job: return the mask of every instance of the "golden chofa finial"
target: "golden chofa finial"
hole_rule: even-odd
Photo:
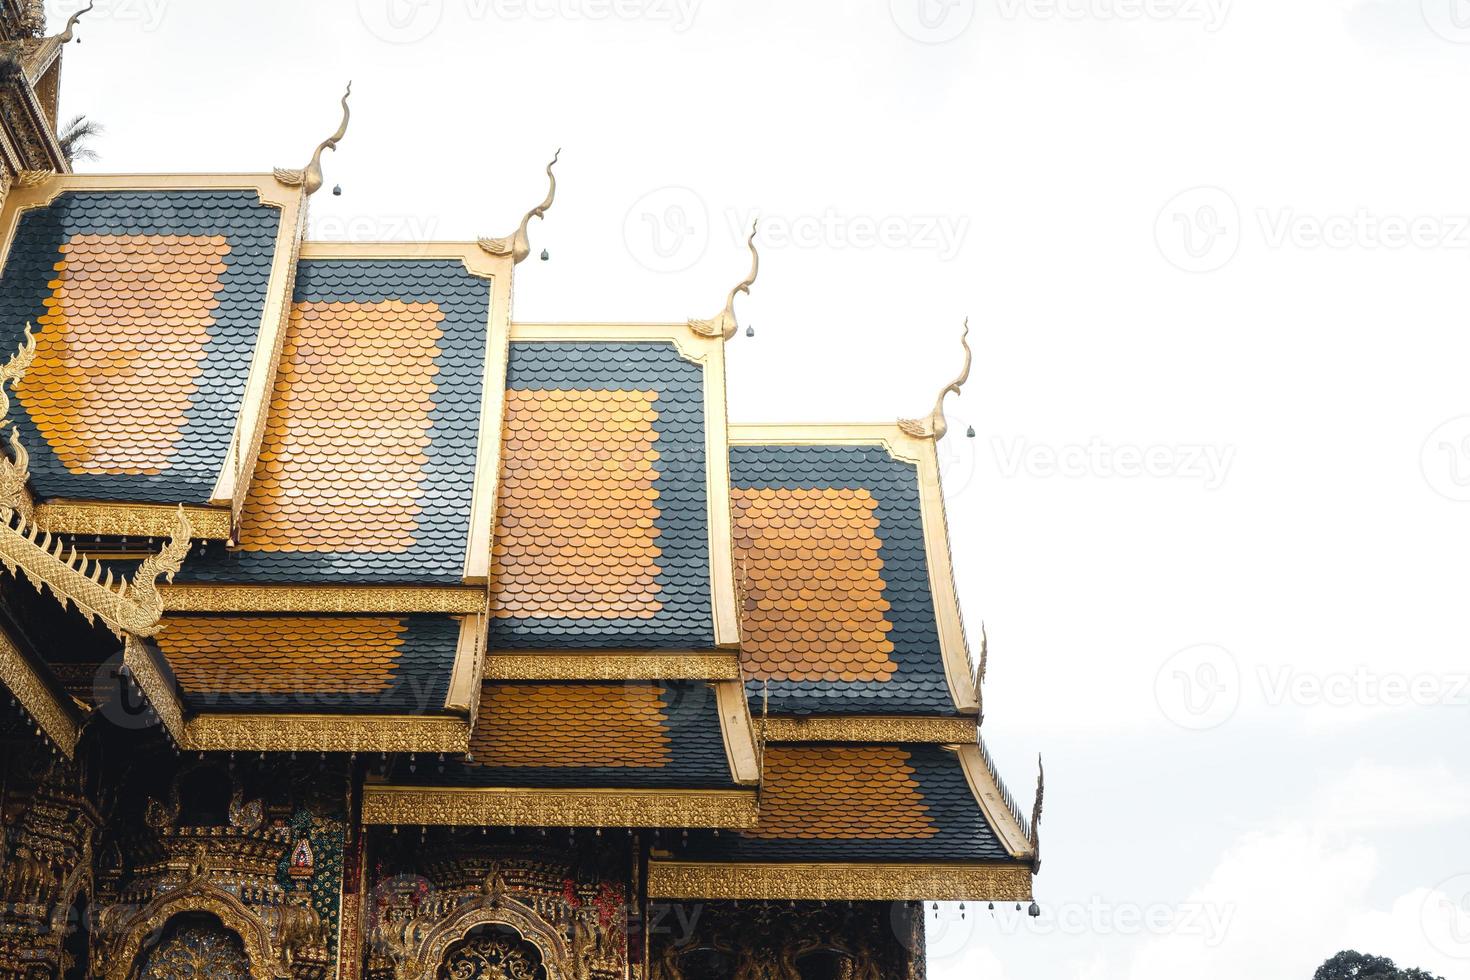
[[[323,174],[321,164],[322,152],[327,149],[335,150],[339,142],[345,135],[350,117],[348,102],[351,90],[351,82],[349,82],[341,100],[342,118],[337,131],[318,145],[306,167],[301,170],[294,170],[278,168],[274,170],[275,179],[286,186],[302,186],[307,196],[313,195],[323,184]]]
[[[738,325],[734,309],[735,297],[741,293],[749,295],[750,287],[756,280],[759,269],[759,258],[755,243],[758,226],[757,221],[752,223],[752,230],[747,243],[751,254],[751,268],[747,278],[735,286],[729,293],[725,307],[715,318],[707,320],[691,319],[687,322],[691,330],[698,335],[706,337],[722,337],[727,341],[735,336],[738,331]]]
[[[73,40],[75,27],[82,16],[92,10],[95,5],[95,0],[89,0],[87,6],[73,13],[67,22],[64,31],[57,38],[59,44],[63,45]]]
[[[926,419],[900,419],[897,424],[906,434],[920,438],[932,438],[936,440],[942,439],[947,430],[947,425],[943,412],[943,406],[946,396],[951,393],[959,394],[963,385],[967,380],[971,368],[972,354],[967,339],[969,325],[966,317],[961,338],[961,342],[965,356],[963,368],[957,378],[942,389],[939,394],[932,412]]]
[[[478,245],[489,254],[501,257],[508,255],[512,258],[513,264],[520,264],[530,253],[530,245],[528,233],[529,223],[532,218],[543,218],[554,202],[556,187],[556,181],[553,168],[559,158],[559,147],[545,169],[550,184],[547,195],[541,203],[526,213],[514,234],[501,238],[479,238]]]

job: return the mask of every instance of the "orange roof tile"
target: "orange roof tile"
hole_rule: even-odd
[[[889,679],[897,669],[893,654],[879,551],[877,502],[866,489],[732,489],[735,558],[743,592],[741,656],[749,674],[754,679],[868,681]]]
[[[652,618],[660,609],[657,487],[659,453],[655,447],[656,391],[538,390],[507,390],[500,489],[491,578],[493,615],[500,618]]]
[[[76,474],[158,474],[168,467],[186,420],[209,338],[230,246],[223,235],[74,235],[63,244],[39,326],[35,360],[16,391],[33,421],[67,470]]]
[[[794,838],[811,839],[909,839],[933,837],[940,832],[927,807],[908,751],[895,746],[771,746],[765,753],[760,820],[758,827],[743,834],[758,839]]]
[[[471,750],[478,766],[523,768],[616,767],[666,767],[672,760],[672,746],[660,686],[649,683],[607,684],[486,684],[483,689],[478,723],[471,740]]]
[[[388,689],[406,630],[404,619],[389,617],[279,616],[239,617],[169,617],[156,642],[187,694],[311,694],[326,691],[348,694],[372,694]]]
[[[259,459],[242,516],[241,549],[248,551],[313,552],[363,551],[402,552],[413,546],[421,508],[418,497],[427,460],[442,315],[436,304],[388,300],[372,303],[294,303],[284,341]]]

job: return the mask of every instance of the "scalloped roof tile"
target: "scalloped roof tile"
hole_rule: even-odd
[[[51,204],[22,212],[0,282],[0,351],[6,356],[20,345],[26,322],[35,324],[37,356],[18,391],[16,421],[29,453],[33,487],[40,496],[165,503],[207,501],[223,465],[238,414],[265,301],[281,213],[248,190],[79,191],[64,191]]]

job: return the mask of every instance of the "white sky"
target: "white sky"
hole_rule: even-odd
[[[956,330],[968,313],[978,360],[963,398],[951,401],[947,496],[961,592],[974,639],[984,617],[992,640],[985,731],[1017,796],[1029,799],[1038,750],[1048,767],[1040,924],[945,906],[931,936],[931,977],[1023,980],[1302,979],[1338,948],[1357,947],[1460,980],[1470,976],[1470,799],[1466,618],[1470,499],[1470,334],[1468,330],[1470,2],[1462,0],[530,0],[100,0],[66,59],[63,106],[106,124],[97,171],[250,170],[297,165],[334,126],[342,81],[354,80],[353,127],[326,172],[345,192],[313,198],[320,236],[463,238],[507,232],[544,191],[543,164],[562,145],[559,200],[532,240],[553,258],[519,267],[518,319],[673,320],[713,314],[747,266],[738,230],[757,209],[766,222],[762,277],[739,311],[758,334],[731,344],[731,410],[734,420],[880,420],[923,412],[957,367]]]

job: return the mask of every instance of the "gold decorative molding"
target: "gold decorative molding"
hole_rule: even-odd
[[[511,681],[542,680],[695,680],[727,681],[740,679],[738,653],[692,653],[636,651],[615,654],[551,651],[528,653],[491,651],[486,660],[484,679]]]
[[[933,410],[930,415],[922,419],[900,419],[898,425],[908,434],[917,438],[930,438],[936,441],[943,438],[947,430],[947,424],[943,412],[943,406],[946,396],[951,393],[958,395],[967,379],[971,368],[972,355],[967,340],[969,325],[966,317],[961,338],[961,344],[964,350],[964,365],[960,374],[940,391]]]
[[[164,505],[53,500],[35,505],[32,520],[37,529],[55,534],[136,537],[167,537],[176,526],[177,508]],[[193,506],[182,508],[191,526],[193,539],[229,540],[231,516],[227,508]]]
[[[739,829],[754,827],[758,817],[757,792],[752,790],[613,789],[587,788],[429,788],[370,784],[364,787],[362,822],[367,825],[619,827],[673,827]]]
[[[899,901],[916,900],[1030,902],[1032,895],[1032,873],[1027,865],[994,863],[909,864],[864,863],[776,864],[713,863],[655,859],[648,866],[648,897],[662,899],[753,900]]]
[[[1041,757],[1038,753],[1038,776],[1031,817],[1029,841],[1032,853],[1032,866],[1033,872],[1039,872],[1041,860],[1039,837],[1039,829],[1043,810],[1044,790],[1044,767]]]
[[[10,457],[0,450],[0,512],[8,517],[11,512],[18,513],[23,521],[30,519],[33,512],[33,500],[29,487],[28,454],[20,438],[18,428],[10,417],[10,397],[6,390],[7,384],[13,391],[23,378],[35,355],[36,343],[31,322],[24,328],[24,339],[18,349],[0,368],[0,431],[9,426]]]
[[[166,611],[196,613],[214,612],[339,613],[365,614],[376,613],[412,613],[474,614],[483,611],[486,591],[480,587],[430,586],[269,586],[171,584],[159,587]]]
[[[759,256],[755,246],[755,241],[759,221],[752,223],[752,230],[747,243],[751,256],[751,267],[748,276],[734,287],[728,295],[726,304],[722,311],[710,320],[690,319],[687,325],[695,334],[704,337],[721,338],[727,342],[738,333],[738,324],[734,308],[735,297],[742,293],[749,295],[751,287],[757,279],[759,268]]]
[[[952,717],[851,716],[826,717],[770,717],[764,722],[767,739],[773,742],[841,742],[961,744],[975,742],[978,721],[974,716]]]
[[[498,257],[510,256],[513,264],[519,264],[531,253],[528,233],[529,223],[532,218],[543,218],[554,202],[556,187],[556,179],[552,168],[559,159],[560,147],[545,169],[550,184],[547,194],[541,203],[526,213],[517,229],[512,235],[501,238],[480,238],[477,243],[488,254]]]
[[[200,912],[212,915],[241,940],[250,966],[251,980],[275,980],[277,973],[272,966],[279,961],[269,927],[235,895],[213,884],[202,875],[181,888],[161,895],[117,927],[120,936],[111,947],[105,949],[103,977],[107,980],[125,980],[133,974],[136,959],[144,943],[165,926],[170,918],[180,913]]]
[[[351,90],[350,80],[341,99],[342,117],[338,128],[334,133],[318,145],[308,163],[303,169],[295,170],[276,168],[273,173],[276,180],[289,187],[302,187],[306,196],[314,194],[324,183],[321,161],[322,153],[328,149],[335,150],[339,142],[345,135],[350,118],[350,111],[348,101]]]
[[[0,504],[0,562],[13,574],[20,573],[39,589],[46,588],[63,606],[72,605],[90,622],[100,619],[115,635],[152,636],[159,631],[164,606],[155,581],[161,577],[171,580],[190,550],[192,530],[187,517],[179,507],[170,538],[160,552],[147,556],[130,579],[115,579],[111,570],[103,571],[103,564],[64,546],[61,540],[26,523],[22,515],[12,523],[13,510]]]
[[[6,686],[49,739],[67,758],[72,758],[79,736],[79,728],[71,713],[58,699],[58,695],[38,674],[26,656],[20,651],[6,631],[0,629],[0,682]]]
[[[305,752],[360,753],[398,752],[463,754],[469,750],[470,726],[463,718],[436,716],[199,714],[186,721],[180,747],[193,751]]]

